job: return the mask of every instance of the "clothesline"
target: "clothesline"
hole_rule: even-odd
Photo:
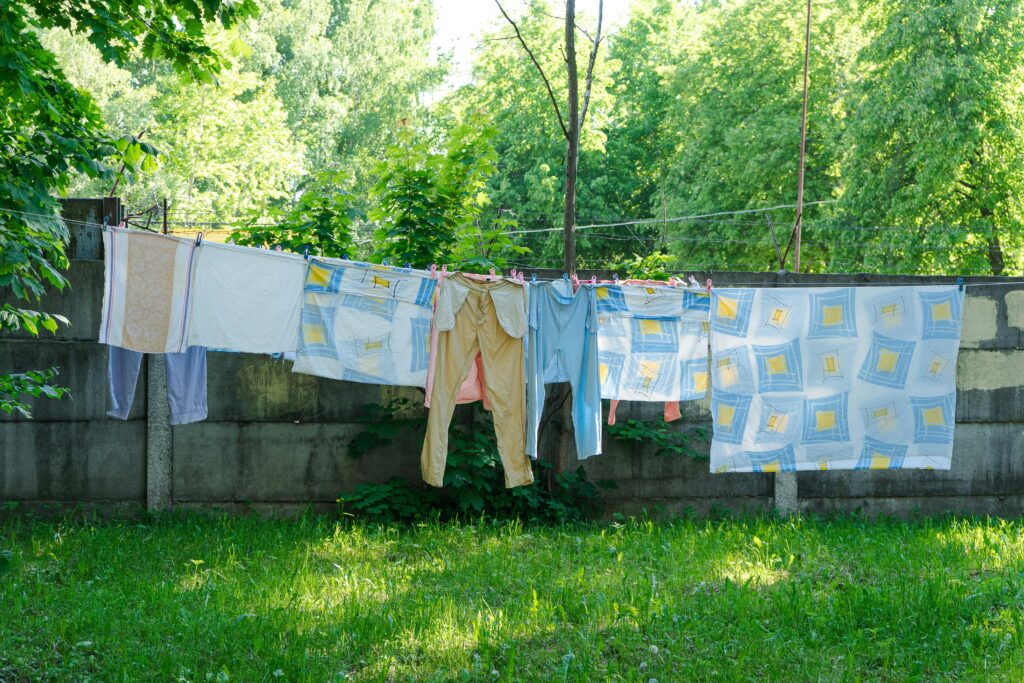
[[[665,419],[679,418],[678,401],[709,399],[714,428],[710,456],[712,472],[761,472],[845,469],[950,468],[955,420],[956,370],[966,286],[986,286],[987,282],[934,284],[825,282],[747,282],[705,289],[692,277],[688,287],[657,286],[647,281],[604,281],[596,288],[574,278],[511,279],[362,263],[109,228],[104,231],[106,267],[100,342],[137,352],[175,353],[180,366],[168,363],[168,383],[178,398],[194,387],[196,400],[171,404],[172,421],[196,421],[206,416],[205,348],[254,353],[293,353],[292,371],[351,382],[424,388],[431,407],[421,459],[423,477],[430,485],[443,485],[449,421],[480,352],[477,398],[489,398],[507,486],[528,484],[533,476],[527,455],[537,455],[537,433],[543,412],[545,383],[569,381],[576,451],[580,459],[602,453],[602,399],[610,399],[609,422],[618,400],[677,403]],[[130,401],[139,365],[137,358],[111,352],[110,379]]]

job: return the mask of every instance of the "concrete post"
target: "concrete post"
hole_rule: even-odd
[[[777,472],[774,476],[774,506],[781,516],[787,517],[799,512],[797,477],[796,472]],[[777,273],[775,284],[777,287],[789,274],[784,270]]]
[[[166,366],[164,354],[147,354],[147,363],[147,510],[152,511],[168,509],[171,505],[172,439],[167,391]]]
[[[774,476],[774,506],[783,517],[788,517],[798,512],[798,500],[797,477],[795,472],[777,472]]]

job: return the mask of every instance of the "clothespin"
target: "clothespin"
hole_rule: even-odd
[[[692,275],[693,274],[689,275],[689,281],[692,287],[699,288],[700,288],[700,285],[697,279]]]
[[[304,259],[307,260],[309,259],[309,246],[304,247]]]
[[[284,251],[283,250],[281,245],[277,245],[275,248],[275,251],[280,252]]]
[[[675,276],[670,276],[669,281],[669,286],[671,287],[675,287],[676,285],[676,280]]]
[[[563,273],[562,278],[564,281],[568,281],[569,279],[569,277],[567,273]]]
[[[489,277],[493,279],[496,278],[496,272],[494,268],[490,268],[489,271]]]
[[[708,278],[706,282],[706,289],[708,294],[710,294],[713,287],[713,283],[711,278]]]
[[[537,277],[536,273],[533,273],[531,276],[531,284],[536,284],[537,282]]]
[[[429,270],[431,279],[436,279],[437,275],[436,274],[437,268],[436,264],[431,264]]]
[[[350,260],[348,255],[347,254],[343,254],[341,258],[346,261]]]
[[[389,263],[388,259],[383,259],[382,261],[382,265],[387,266],[389,265]]]
[[[591,281],[590,284],[595,285],[597,284],[597,280],[596,275],[595,275],[591,277]]]
[[[411,263],[406,261],[404,267],[408,269],[411,269]]]
[[[125,220],[121,220],[118,226],[119,229],[125,229],[126,227],[126,222]]]
[[[202,240],[203,234],[202,232],[198,232],[195,241],[195,246],[197,247],[201,244]],[[280,248],[278,248],[278,251],[280,251]]]
[[[613,275],[613,279],[615,283],[618,283],[619,277],[617,273],[616,273],[614,274]]]
[[[521,284],[525,284],[525,280],[524,273],[520,270],[517,274],[518,280]]]
[[[228,239],[226,243],[234,245],[235,243],[234,239]]]
[[[102,230],[106,230],[109,226],[109,218],[105,216],[103,220]]]
[[[577,274],[573,273],[571,278],[574,289],[578,289],[579,285],[580,285],[580,281]]]
[[[446,264],[442,266],[441,276],[443,277],[447,277],[448,273],[448,269],[447,264]]]
[[[962,277],[957,277],[956,282],[959,291],[962,292],[964,291],[964,278]]]
[[[513,267],[510,271],[510,276],[513,280],[517,279],[517,270]]]

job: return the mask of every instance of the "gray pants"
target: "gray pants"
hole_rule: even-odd
[[[171,425],[181,425],[207,419],[207,376],[206,349],[202,347],[189,347],[184,353],[165,353],[166,365],[167,389]],[[108,370],[108,383],[112,408],[107,412],[108,416],[124,420],[128,418],[135,392],[143,353],[109,345]]]

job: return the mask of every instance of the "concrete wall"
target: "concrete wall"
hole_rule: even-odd
[[[0,500],[24,502],[23,508],[45,503],[93,504],[119,512],[141,510],[168,478],[170,502],[177,507],[219,507],[287,511],[312,503],[327,509],[339,494],[363,483],[399,476],[418,481],[420,443],[414,435],[385,450],[358,459],[347,456],[347,444],[374,416],[365,406],[403,395],[418,404],[421,391],[338,382],[290,373],[290,364],[248,354],[210,353],[208,421],[169,429],[170,438],[161,435],[160,393],[147,390],[154,377],[142,376],[129,421],[106,419],[106,348],[96,343],[102,296],[103,263],[95,260],[75,260],[70,271],[71,290],[48,296],[40,308],[69,316],[73,325],[40,340],[10,334],[0,339],[0,372],[57,366],[73,396],[62,401],[36,401],[34,420],[0,415]],[[960,366],[954,467],[948,472],[810,472],[798,474],[800,509],[817,512],[862,510],[900,514],[948,511],[1020,515],[1024,494],[1024,281],[1010,286],[998,285],[968,288]],[[707,461],[654,455],[651,449],[636,449],[605,435],[606,452],[583,463],[591,479],[613,479],[619,487],[606,495],[610,511],[663,510],[667,512],[771,509],[774,481],[771,474],[709,474]],[[927,284],[950,279],[852,276],[832,277],[710,272],[717,285],[839,284],[897,280]],[[674,428],[711,427],[707,401],[683,404],[684,422]],[[622,403],[618,420],[634,417],[660,419],[660,405]],[[561,467],[578,466],[570,452],[552,454]],[[569,441],[555,434],[544,441],[552,445]],[[992,279],[972,278],[967,282],[997,282]]]

